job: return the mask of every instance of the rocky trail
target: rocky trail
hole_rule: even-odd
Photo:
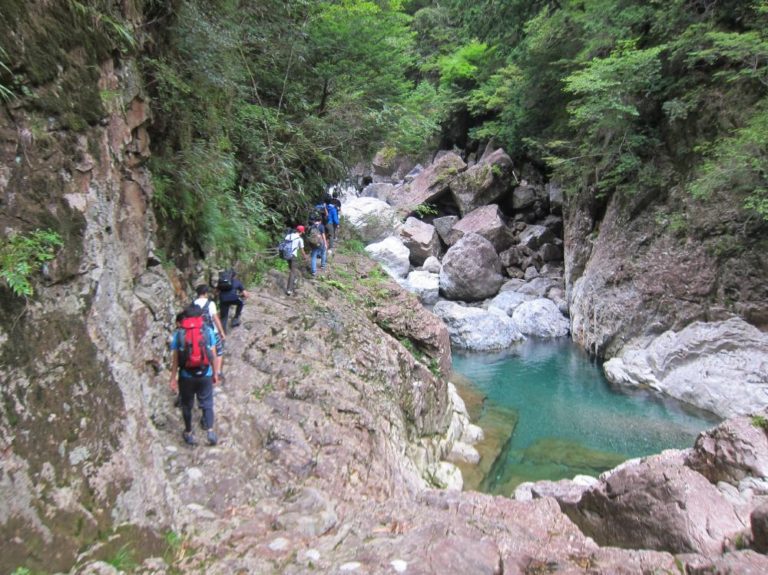
[[[164,488],[175,505],[174,543],[163,557],[149,557],[135,571],[141,573],[353,573],[478,574],[601,573],[763,573],[768,565],[765,556],[746,550],[709,559],[693,553],[683,557],[660,551],[636,551],[600,546],[583,534],[550,496],[523,502],[471,492],[435,490],[424,478],[434,475],[447,446],[438,439],[450,434],[450,414],[444,378],[434,378],[426,353],[419,362],[395,335],[401,328],[392,317],[407,318],[411,339],[441,362],[434,334],[423,326],[439,327],[412,297],[377,272],[375,266],[363,257],[338,255],[324,277],[304,283],[292,298],[282,294],[284,275],[273,271],[261,289],[252,291],[240,326],[230,331],[225,360],[226,379],[216,395],[216,427],[221,441],[214,447],[207,446],[198,430],[199,446],[183,445],[181,418],[170,391],[157,394],[153,417],[167,479]],[[101,561],[83,567],[83,573],[115,573],[116,569]],[[167,385],[163,371],[157,385]]]

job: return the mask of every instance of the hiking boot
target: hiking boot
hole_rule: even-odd
[[[208,430],[207,435],[207,441],[210,446],[215,446],[218,442],[217,434],[212,430]]]
[[[234,317],[231,323],[231,327],[236,327],[240,325],[240,320],[238,317]]]
[[[291,296],[293,293],[293,291],[291,290],[286,290],[285,294],[288,296]]]
[[[184,442],[188,445],[193,446],[197,445],[197,442],[192,432],[183,432],[183,438]]]

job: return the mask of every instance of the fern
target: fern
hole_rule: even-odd
[[[29,234],[13,234],[0,243],[0,277],[13,292],[18,296],[30,297],[35,293],[31,283],[31,277],[47,262],[53,259],[57,248],[63,245],[61,238],[55,231],[38,230]]]

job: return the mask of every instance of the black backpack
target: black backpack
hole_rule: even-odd
[[[229,291],[232,289],[235,272],[231,269],[227,270],[219,271],[216,288],[220,291]]]

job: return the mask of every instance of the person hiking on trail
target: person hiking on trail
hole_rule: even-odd
[[[315,205],[313,209],[314,213],[311,218],[313,221],[315,215],[319,215],[321,223],[325,226],[328,222],[328,212],[325,200],[324,200]],[[309,223],[314,223],[311,220]]]
[[[177,318],[177,328],[171,340],[171,372],[169,384],[172,391],[179,393],[184,425],[183,440],[189,445],[197,445],[192,428],[192,413],[196,399],[203,412],[203,425],[209,445],[216,445],[219,439],[214,431],[214,403],[213,386],[219,381],[212,367],[215,350],[215,337],[211,328],[205,325],[202,308],[194,304],[189,306]]]
[[[230,308],[235,306],[235,313],[231,323],[231,327],[236,327],[240,325],[240,317],[244,306],[245,300],[249,295],[244,286],[239,280],[235,271],[232,269],[221,273],[217,285],[217,289],[219,304],[221,321],[225,333],[228,333],[228,319]],[[224,273],[228,274],[227,278],[222,277]]]
[[[313,220],[306,234],[306,239],[307,243],[311,249],[310,258],[310,270],[313,278],[317,276],[316,260],[317,256],[321,256],[321,270],[325,270],[327,261],[327,240],[325,232],[325,228],[323,224],[319,213],[314,213]]]
[[[285,240],[291,242],[291,257],[288,261],[289,267],[289,275],[285,293],[290,296],[296,290],[297,276],[301,273],[297,259],[298,253],[301,253],[302,261],[306,260],[306,253],[304,247],[304,241],[301,236],[305,231],[305,226],[299,225],[292,231],[286,235]]]
[[[225,334],[218,312],[215,302],[210,299],[210,290],[208,285],[201,284],[196,287],[197,298],[192,302],[203,310],[203,316],[205,323],[214,331],[216,353],[214,359],[214,363],[213,367],[220,380],[223,380],[223,358]]]
[[[334,247],[336,238],[336,232],[338,227],[339,221],[338,211],[336,206],[333,202],[333,198],[330,195],[326,197],[326,208],[328,215],[326,230],[328,241],[328,250],[332,251]]]

